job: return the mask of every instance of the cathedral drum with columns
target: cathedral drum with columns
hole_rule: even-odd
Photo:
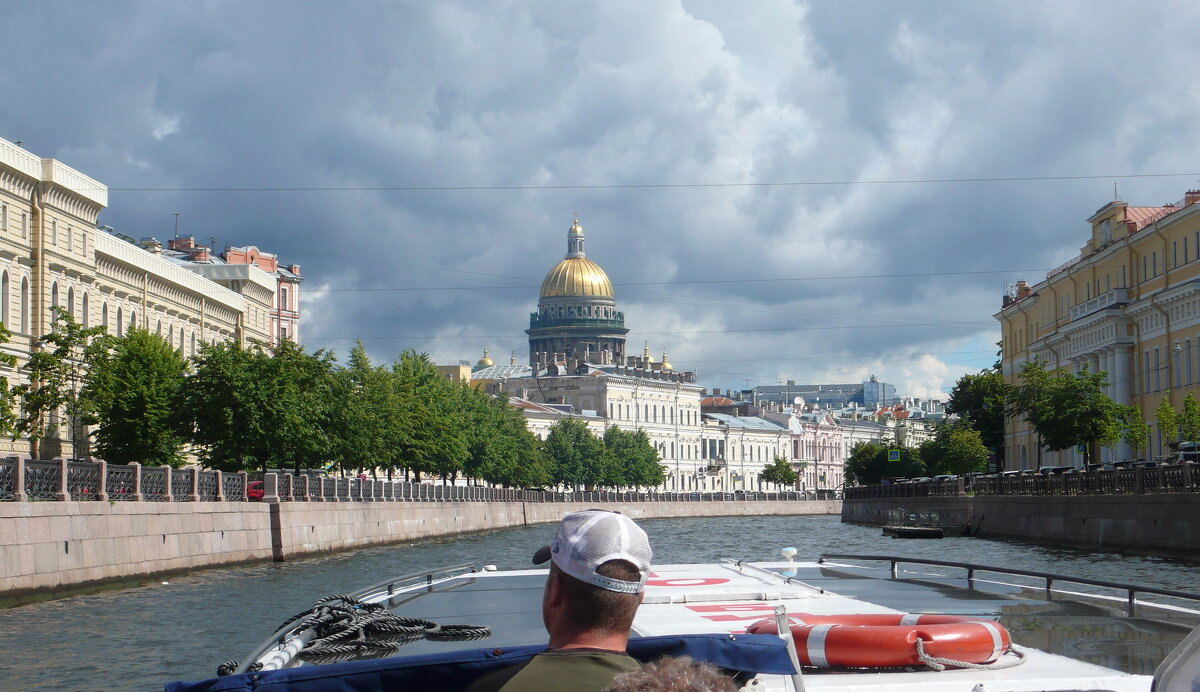
[[[566,257],[549,271],[542,283],[537,312],[530,314],[529,339],[530,367],[539,368],[539,354],[550,362],[575,358],[587,362],[611,363],[622,362],[625,355],[625,336],[629,330],[625,328],[623,313],[617,311],[611,282],[603,270],[585,256],[583,230],[577,218],[568,232]]]

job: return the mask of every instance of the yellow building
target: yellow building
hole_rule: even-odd
[[[1159,456],[1169,453],[1168,443],[1175,439],[1175,431],[1159,431],[1154,414],[1164,396],[1179,411],[1187,394],[1200,386],[1200,203],[1200,191],[1191,190],[1177,203],[1154,207],[1136,207],[1120,201],[1107,203],[1088,219],[1092,233],[1078,256],[1048,273],[1045,280],[1033,285],[1021,280],[1004,298],[1002,310],[996,315],[1002,329],[1002,362],[1005,381],[1013,385],[1024,362],[1038,359],[1050,366],[1108,372],[1108,395],[1118,403],[1137,406],[1153,431],[1148,455]],[[1037,438],[1023,419],[1009,419],[1006,423],[1006,464],[1009,469],[1035,468],[1041,465],[1080,465],[1084,456],[1071,449],[1058,452],[1039,450]],[[1100,461],[1109,462],[1134,458],[1136,452],[1123,442],[1100,451]]]
[[[163,257],[161,246],[151,238],[140,242],[97,227],[97,216],[109,201],[106,186],[56,160],[40,157],[0,138],[0,319],[13,335],[1,348],[17,357],[17,369],[0,368],[11,385],[21,381],[23,367],[38,338],[51,330],[51,307],[60,305],[85,327],[102,325],[115,335],[136,326],[161,335],[189,357],[203,344],[231,339],[272,343],[272,333],[268,319],[275,297],[276,279],[254,266],[237,267],[244,275],[236,291]],[[43,459],[59,455],[71,456],[69,425],[55,419],[43,444]],[[27,454],[28,442],[1,439],[0,453]]]

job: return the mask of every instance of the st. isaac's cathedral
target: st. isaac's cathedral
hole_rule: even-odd
[[[611,281],[601,267],[586,256],[583,229],[577,218],[567,233],[567,255],[550,270],[542,283],[536,311],[529,316],[529,365],[495,365],[487,355],[473,368],[472,381],[494,393],[507,392],[512,403],[524,409],[530,429],[542,438],[554,422],[565,415],[581,419],[599,436],[611,424],[627,430],[644,430],[659,453],[667,478],[664,487],[670,490],[778,489],[759,485],[757,477],[776,455],[791,458],[789,427],[763,419],[701,414],[702,389],[697,385],[695,373],[675,371],[664,354],[657,362],[645,345],[640,356],[627,355],[624,313],[618,310]]]

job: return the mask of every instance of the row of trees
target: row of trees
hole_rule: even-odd
[[[877,484],[886,478],[931,476],[945,474],[958,475],[986,470],[989,451],[983,443],[981,433],[973,428],[970,421],[961,418],[939,425],[934,437],[923,442],[916,448],[898,448],[886,440],[858,444],[852,450],[845,467],[845,476],[854,478],[860,484]]]
[[[406,350],[389,368],[372,364],[360,342],[341,366],[328,351],[307,352],[287,340],[271,348],[227,342],[204,346],[188,360],[162,338],[136,327],[120,337],[107,334],[102,328],[82,329],[67,312],[55,309],[54,329],[26,365],[28,383],[11,388],[0,379],[0,430],[14,437],[28,436],[35,459],[48,433],[58,427],[60,411],[72,427],[76,458],[94,453],[112,463],[137,462],[148,465],[180,465],[189,447],[206,467],[227,470],[327,468],[331,464],[346,470],[367,470],[419,480],[423,477],[480,479],[509,487],[533,487],[552,483],[570,486],[657,486],[663,480],[659,456],[645,434],[610,428],[601,439],[590,433],[581,421],[566,419],[555,425],[544,443],[530,432],[520,411],[508,405],[505,397],[493,397],[442,376],[426,355]]]

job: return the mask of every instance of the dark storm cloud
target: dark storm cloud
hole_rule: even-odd
[[[630,350],[668,351],[675,366],[700,370],[702,384],[731,386],[782,379],[850,381],[874,372],[916,394],[945,391],[959,374],[990,363],[997,331],[991,318],[1006,282],[1037,278],[1078,251],[1090,212],[1111,198],[1111,180],[660,189],[384,190],[372,188],[883,180],[1181,172],[1196,167],[1196,10],[1191,4],[862,2],[852,3],[472,3],[106,2],[86,5],[53,1],[8,6],[0,36],[0,136],[59,159],[113,187],[103,221],[133,236],[170,235],[177,211],[184,231],[222,243],[253,244],[302,265],[307,278],[304,335],[309,346],[345,348],[360,336],[379,360],[412,346],[443,362],[524,354],[523,331],[543,274],[561,257],[573,212],[584,220],[590,256],[608,270],[632,330]],[[1177,199],[1194,180],[1122,180],[1121,197],[1143,205]],[[338,188],[295,192],[264,188]]]

